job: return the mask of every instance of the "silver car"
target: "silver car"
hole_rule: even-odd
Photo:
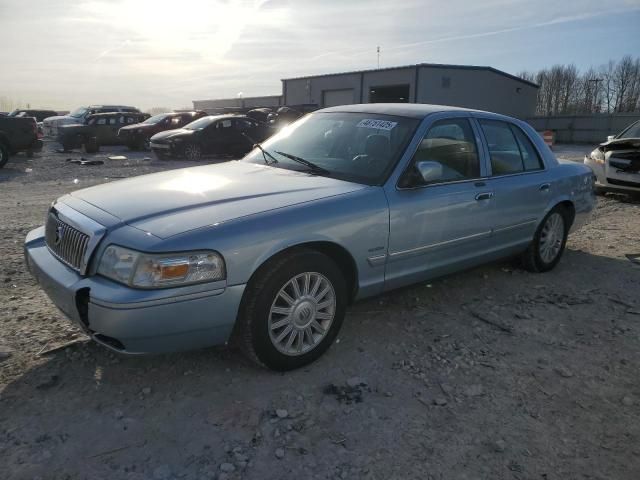
[[[607,141],[596,148],[584,159],[584,163],[592,169],[596,177],[596,192],[603,193],[607,191],[631,192],[640,193],[640,121],[636,121],[617,135],[608,137]]]
[[[593,174],[584,164],[559,163],[534,130],[525,122],[495,114],[443,106],[408,104],[369,104],[328,108],[305,116],[257,147],[242,160],[153,174],[84,189],[57,199],[49,210],[46,225],[28,233],[24,250],[30,270],[57,306],[96,341],[119,352],[135,354],[191,349],[236,341],[250,358],[273,369],[286,370],[303,366],[320,356],[335,340],[350,302],[504,257],[521,255],[525,269],[537,272],[552,270],[561,258],[568,233],[584,224],[594,206]]]

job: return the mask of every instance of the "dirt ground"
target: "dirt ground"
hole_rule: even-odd
[[[640,254],[640,201],[619,194],[602,197],[591,223],[571,237],[564,258],[554,272],[530,275],[508,260],[355,304],[350,308],[338,341],[317,363],[292,373],[278,374],[253,367],[237,353],[223,348],[151,357],[122,357],[92,343],[68,322],[37,286],[23,265],[22,244],[27,231],[41,224],[50,201],[71,190],[119,178],[186,166],[186,162],[145,160],[146,153],[128,154],[129,160],[108,160],[102,152],[103,166],[79,166],[64,160],[81,156],[55,153],[50,143],[38,158],[15,157],[0,173],[0,475],[1,479],[432,479],[630,479],[640,479],[640,268],[624,255]],[[558,156],[580,161],[589,146],[560,146]]]

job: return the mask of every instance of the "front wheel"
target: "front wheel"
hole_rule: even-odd
[[[561,206],[555,206],[545,217],[538,228],[533,240],[523,255],[523,263],[526,270],[533,272],[545,272],[553,269],[559,261],[564,251],[569,230],[570,222],[566,209]]]
[[[188,143],[184,148],[183,154],[185,159],[191,161],[200,161],[202,157],[202,151],[199,145],[194,143]]]
[[[332,259],[318,252],[307,250],[299,250],[280,257],[264,266],[249,283],[245,292],[238,319],[237,338],[243,351],[249,358],[274,370],[285,371],[301,367],[314,361],[328,349],[336,337],[343,322],[347,301],[346,284],[341,271]]]
[[[91,154],[99,152],[99,148],[100,148],[96,138],[94,137],[89,137],[84,139],[82,146],[83,147],[83,151],[88,154]]]
[[[3,168],[6,163],[8,162],[9,158],[9,151],[7,147],[2,143],[0,141],[0,168]]]

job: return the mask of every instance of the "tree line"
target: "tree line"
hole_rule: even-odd
[[[626,55],[618,61],[611,60],[606,64],[596,68],[592,67],[582,72],[573,64],[565,65],[557,65],[534,72],[524,71],[519,73],[518,76],[539,85],[536,109],[536,115],[600,113],[627,112],[640,112],[640,58],[635,58],[630,55]]]

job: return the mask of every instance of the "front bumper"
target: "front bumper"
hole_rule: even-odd
[[[606,164],[596,162],[590,156],[585,156],[584,164],[589,166],[593,171],[596,177],[595,187],[605,190],[624,192],[640,192],[640,174],[627,174],[619,172],[614,168]]]
[[[86,333],[99,343],[119,352],[131,354],[159,353],[194,349],[227,343],[233,328],[245,285],[227,286],[206,290],[206,284],[194,289],[186,287],[157,290],[142,290],[132,289],[99,276],[83,277],[56,259],[45,245],[44,227],[30,231],[25,242],[25,257],[29,270],[56,306]]]
[[[164,143],[150,142],[150,148],[154,153],[160,157],[182,157],[182,150],[183,146],[180,144],[170,144]]]

